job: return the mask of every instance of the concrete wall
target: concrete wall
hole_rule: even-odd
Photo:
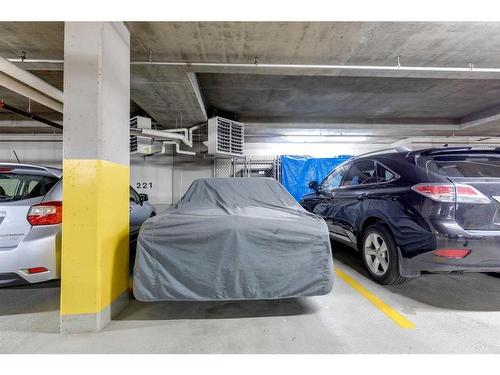
[[[178,200],[185,192],[194,179],[205,177],[213,177],[213,166],[211,157],[206,158],[183,156],[172,157],[172,156],[160,155],[146,158],[140,157],[133,157],[131,160],[131,185],[137,192],[148,194],[151,203],[153,204],[161,211],[167,208]]]
[[[54,167],[62,168],[62,159],[63,155],[62,146],[62,142],[31,142],[26,141],[22,142],[12,142],[2,141],[0,144],[0,162],[11,162],[15,163],[17,162],[13,152],[15,150],[22,163],[31,164],[39,164]]]
[[[156,206],[160,211],[169,206],[172,202],[172,157],[152,158],[133,157],[131,160],[131,171],[130,182],[132,187],[139,193],[143,193],[148,194],[150,202]]]
[[[211,157],[204,158],[184,156],[174,158],[173,169],[173,193],[174,203],[184,194],[194,180],[198,178],[208,178],[213,177],[213,162]]]

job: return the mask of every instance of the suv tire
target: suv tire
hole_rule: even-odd
[[[385,225],[381,224],[374,224],[367,227],[363,234],[361,245],[361,254],[363,262],[368,273],[371,278],[378,283],[384,285],[396,285],[404,283],[408,279],[401,276],[399,270],[399,262],[398,251],[391,233]]]

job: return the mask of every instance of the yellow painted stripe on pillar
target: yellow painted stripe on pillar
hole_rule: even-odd
[[[101,312],[128,288],[129,234],[129,167],[103,160],[63,160],[63,211],[61,285],[61,314],[84,314]]]
[[[382,312],[398,325],[403,328],[408,329],[414,329],[416,328],[415,324],[406,318],[398,312],[384,302],[378,297],[374,294],[369,291],[365,288],[363,286],[340,269],[336,267],[335,270],[336,274],[345,282],[349,285],[370,302],[378,309]]]

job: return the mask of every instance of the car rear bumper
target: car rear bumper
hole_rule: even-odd
[[[59,266],[59,257],[61,246],[61,225],[47,226],[33,227],[25,238],[19,243],[17,247],[9,248],[0,248],[0,287],[4,286],[19,285],[25,283],[34,283],[46,281],[60,277]],[[44,267],[48,271],[33,274],[29,274],[26,270],[35,267]]]
[[[471,253],[464,258],[458,259],[448,258],[437,256],[431,250],[411,258],[401,258],[401,264],[403,273],[408,272],[408,273],[425,271],[432,272],[451,272],[455,271],[468,272],[500,272],[500,231],[468,231],[466,236],[454,237],[438,234],[436,237],[436,249],[470,249]]]
[[[19,275],[20,274],[14,273],[0,273],[0,287],[16,286],[29,284],[29,282]]]

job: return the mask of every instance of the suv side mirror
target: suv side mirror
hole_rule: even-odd
[[[148,201],[148,199],[149,199],[147,194],[139,194],[140,201],[141,205],[142,203]]]
[[[319,183],[316,181],[313,181],[309,182],[308,186],[311,190],[318,191],[319,187]]]

